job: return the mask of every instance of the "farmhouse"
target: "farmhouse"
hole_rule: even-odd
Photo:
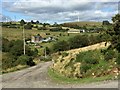
[[[71,29],[67,32],[70,33],[80,33],[80,30],[78,29]]]
[[[39,34],[31,37],[31,42],[36,43],[41,42],[43,40],[42,36],[40,36]]]
[[[82,33],[86,31],[83,29],[71,29],[67,32],[70,33]]]
[[[81,29],[80,32],[83,33],[86,31],[83,29]]]
[[[35,35],[31,37],[31,42],[35,43],[39,43],[52,41],[56,41],[56,39],[52,37],[43,38],[43,37],[38,34],[39,35]]]
[[[42,42],[47,42],[52,41],[56,41],[53,37],[49,37],[47,38],[42,40]]]

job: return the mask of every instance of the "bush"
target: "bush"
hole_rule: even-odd
[[[100,59],[100,55],[98,55],[98,52],[94,51],[85,51],[87,52],[82,52],[78,54],[76,58],[76,62],[80,62],[88,64],[98,64]]]
[[[26,24],[24,28],[27,29],[32,29],[33,25],[29,22],[28,21],[27,26]]]
[[[64,41],[59,41],[53,45],[53,50],[54,52],[61,51],[69,50],[69,46],[68,42],[63,40]]]
[[[29,60],[29,56],[23,55],[19,57],[18,58],[16,62],[16,65],[20,64],[21,65],[27,65],[27,61]]]
[[[64,57],[68,56],[69,53],[64,52],[60,54],[63,56]]]
[[[86,73],[90,70],[91,70],[92,67],[99,65],[104,57],[101,52],[102,51],[96,50],[92,51],[87,51],[79,53],[76,58],[75,62],[80,62],[81,64],[81,65],[80,69],[82,74]]]
[[[46,35],[50,35],[50,33],[46,33]]]
[[[120,53],[119,53],[117,58],[116,61],[119,66],[120,64]]]
[[[82,73],[86,73],[89,69],[91,69],[92,66],[95,65],[99,64],[99,60],[101,59],[101,53],[98,51],[85,51],[87,52],[82,52],[77,55],[75,62],[80,62],[81,64],[81,65],[80,69]]]
[[[15,61],[14,56],[12,54],[8,53],[4,53],[3,55],[2,53],[2,69],[4,70],[12,67],[16,65],[14,63]]]
[[[14,41],[16,40],[9,41],[8,39],[2,38],[2,51],[5,52],[9,52],[13,55],[17,57],[17,56],[21,56],[23,53],[23,41],[22,40],[18,40]],[[31,50],[31,48],[29,48],[26,44],[26,54],[29,56],[35,56],[35,53],[37,56],[38,51],[36,50]]]
[[[62,31],[60,32],[65,32],[69,30],[65,29],[62,29],[62,27],[56,27],[51,29],[50,30],[50,31],[57,32]]]
[[[82,74],[85,73],[90,69],[91,69],[92,66],[88,64],[84,64],[82,65],[81,65],[80,69]]]
[[[9,40],[5,38],[2,38],[2,52],[8,52],[10,48],[9,47]]]
[[[22,65],[27,65],[31,66],[35,65],[35,64],[32,59],[32,58],[26,55],[23,55],[21,56],[17,59],[16,64],[17,65],[21,64]]]
[[[115,51],[111,49],[112,50],[108,50],[105,54],[104,57],[106,61],[110,60],[117,57],[117,52],[115,52]]]
[[[24,41],[19,40],[15,41],[13,46],[11,47],[9,52],[15,56],[21,56],[23,53],[23,42]]]
[[[83,47],[89,45],[89,41],[87,37],[89,36],[83,35],[78,35],[74,37],[69,39],[70,50],[71,49]]]
[[[46,61],[44,62],[51,61],[52,61],[52,57],[50,56],[46,56],[46,58],[43,56],[41,56],[40,59],[42,61]]]

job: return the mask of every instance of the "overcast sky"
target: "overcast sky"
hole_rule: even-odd
[[[6,17],[8,21],[9,20],[12,20],[17,21],[23,19],[27,21],[35,20],[39,20],[41,22],[45,22],[52,23],[56,22],[59,23],[68,22],[72,22],[77,21],[79,15],[80,21],[97,21],[109,20],[111,23],[111,17],[118,13],[118,0],[114,0],[114,3],[113,0],[101,0],[101,2],[98,2],[98,0],[12,0],[12,3],[11,0],[6,0],[2,1],[0,0],[0,1],[2,4],[2,12],[0,15],[3,21],[6,21]],[[0,5],[1,7],[1,3]]]

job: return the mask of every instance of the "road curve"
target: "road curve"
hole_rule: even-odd
[[[59,84],[52,81],[49,77],[47,73],[47,71],[49,67],[52,63],[51,61],[49,62],[43,62],[35,66],[22,70],[6,74],[2,75],[2,88],[116,88],[118,87],[118,83],[117,79],[116,81],[110,81],[100,82],[88,84],[66,84],[62,85],[64,84]]]

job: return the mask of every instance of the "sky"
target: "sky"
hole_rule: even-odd
[[[19,21],[22,19],[24,19],[26,21],[31,21],[31,20],[35,21],[37,20],[43,23],[52,23],[56,22],[59,23],[70,22],[74,22],[78,20],[78,16],[80,21],[92,21],[101,22],[104,20],[109,20],[111,23],[111,18],[116,14],[118,13],[118,0],[114,0],[114,3],[113,0],[4,0],[0,0],[0,5],[2,8],[0,15],[1,21]]]

